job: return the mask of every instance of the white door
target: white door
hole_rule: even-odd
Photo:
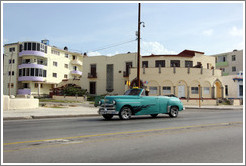
[[[182,86],[178,86],[178,96],[179,98],[184,97],[185,97],[185,86],[183,84]]]

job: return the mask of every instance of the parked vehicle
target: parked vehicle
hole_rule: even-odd
[[[179,111],[186,110],[184,109],[183,104],[179,99],[175,97],[159,96],[146,96],[145,93],[145,89],[136,88],[135,89],[131,89],[126,91],[124,95],[120,96],[105,96],[105,98],[100,100],[99,103],[100,107],[98,113],[108,120],[111,119],[114,115],[118,115],[121,119],[125,120],[130,119],[132,115],[150,115],[155,118],[158,114],[168,114],[172,118],[176,118],[178,115]]]

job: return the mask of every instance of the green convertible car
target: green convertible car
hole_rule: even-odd
[[[170,117],[174,118],[178,116],[178,112],[184,110],[183,104],[179,99],[175,97],[159,96],[146,96],[145,94],[145,90],[143,89],[138,88],[134,89],[130,89],[126,91],[124,95],[120,96],[105,96],[105,98],[100,100],[99,103],[100,108],[99,109],[98,113],[108,120],[112,118],[114,115],[118,115],[121,119],[125,120],[130,119],[132,115],[152,115],[150,116],[155,117],[159,114],[169,114]]]

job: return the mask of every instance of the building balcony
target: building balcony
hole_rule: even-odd
[[[228,66],[228,62],[226,61],[224,62],[217,62],[216,65],[217,69],[219,67],[227,67]]]
[[[97,78],[97,73],[88,73],[88,78]]]
[[[26,94],[30,95],[31,93],[31,89],[25,88],[23,89],[18,89],[17,94],[20,95],[26,95]]]
[[[38,81],[43,82],[45,78],[44,77],[32,76],[20,76],[19,78],[18,76],[18,81]]]
[[[46,57],[44,52],[38,51],[23,51],[19,53],[19,57],[26,56],[33,56]]]
[[[70,72],[72,73],[70,74],[80,76],[82,75],[82,72],[75,70]]]
[[[123,77],[129,77],[129,72],[124,71],[123,73]]]
[[[71,64],[76,65],[82,66],[83,64],[81,61],[77,60],[73,60],[72,59]]]
[[[230,74],[228,72],[224,72],[223,71],[222,76],[228,76]]]
[[[18,69],[27,68],[38,68],[42,69],[47,65],[41,64],[27,63],[28,64],[24,64],[18,65]]]

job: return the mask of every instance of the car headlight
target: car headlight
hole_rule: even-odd
[[[112,105],[116,105],[116,101],[114,99],[112,103],[114,104]]]

